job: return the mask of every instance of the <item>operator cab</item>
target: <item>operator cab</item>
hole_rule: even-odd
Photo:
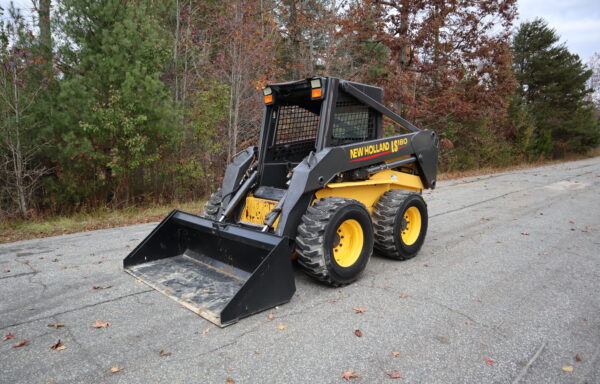
[[[263,89],[266,107],[261,136],[259,165],[261,164],[259,187],[255,193],[256,196],[276,200],[284,192],[277,190],[286,189],[291,172],[311,152],[317,152],[327,147],[338,146],[375,139],[382,136],[381,121],[381,114],[372,109],[341,89],[338,78],[314,78],[293,82],[272,84]],[[379,103],[383,98],[383,89],[358,83],[351,83]]]

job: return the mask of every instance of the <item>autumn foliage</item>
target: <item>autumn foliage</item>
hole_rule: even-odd
[[[3,9],[0,27],[0,95],[4,101],[0,107],[0,217],[28,217],[48,213],[67,213],[100,207],[121,208],[133,205],[203,198],[220,183],[226,165],[237,151],[256,143],[262,117],[261,87],[268,82],[292,80],[317,75],[334,76],[384,87],[385,104],[418,126],[435,130],[442,139],[441,170],[456,170],[498,165],[581,152],[598,145],[598,127],[584,82],[591,76],[573,54],[555,50],[558,37],[543,47],[553,67],[563,65],[571,69],[549,71],[550,83],[535,83],[514,59],[527,60],[524,54],[536,55],[535,36],[527,40],[514,37],[517,0],[295,0],[167,1],[151,0],[144,2],[65,0],[56,3],[46,0],[33,10]],[[533,86],[549,93],[552,80],[571,85],[576,77],[576,89],[560,88],[577,100],[564,108],[565,99],[554,93],[553,104],[544,104],[525,91]],[[551,123],[545,116],[544,110],[553,111]],[[393,133],[396,126],[386,124],[386,132]],[[539,35],[548,31],[528,28]]]

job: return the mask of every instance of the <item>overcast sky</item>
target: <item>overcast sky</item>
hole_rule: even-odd
[[[518,0],[519,12],[519,21],[516,25],[523,21],[530,21],[538,17],[545,19],[548,23],[550,27],[554,28],[560,37],[562,42],[566,42],[567,46],[571,52],[578,54],[585,63],[596,52],[600,53],[600,0]]]
[[[561,42],[566,42],[567,46],[571,52],[577,53],[585,63],[596,52],[600,53],[600,0],[518,0],[519,12],[519,20],[516,25],[523,21],[530,21],[537,17],[542,17],[555,29],[561,38]],[[21,8],[31,9],[31,0],[15,0],[15,4]],[[5,9],[11,0],[0,0],[0,5]]]

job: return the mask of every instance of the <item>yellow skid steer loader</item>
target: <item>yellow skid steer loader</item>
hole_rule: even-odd
[[[123,261],[127,272],[217,325],[226,326],[244,317],[289,301],[295,292],[292,258],[309,275],[328,285],[339,286],[354,282],[365,268],[374,250],[387,257],[402,260],[415,256],[424,242],[428,223],[427,207],[421,195],[422,189],[435,187],[439,141],[433,131],[419,129],[384,106],[381,88],[329,77],[317,77],[299,81],[271,84],[263,89],[265,105],[259,147],[250,147],[239,153],[227,167],[221,188],[207,202],[204,217],[173,210]],[[384,124],[398,124],[409,133],[384,138]]]

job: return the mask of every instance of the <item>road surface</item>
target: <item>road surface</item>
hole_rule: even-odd
[[[417,258],[400,263],[374,255],[363,277],[356,284],[340,289],[321,286],[296,271],[297,292],[290,303],[243,320],[228,328],[220,329],[123,272],[121,261],[154,227],[153,223],[0,245],[0,337],[11,333],[14,339],[0,341],[0,383],[342,383],[342,372],[353,371],[358,377],[350,382],[455,383],[600,383],[600,158],[444,182],[434,191],[425,193],[431,215],[426,243]],[[97,320],[111,323],[107,328],[91,328]],[[59,339],[66,349],[51,350]],[[23,339],[28,341],[23,347],[12,347]],[[365,308],[365,313],[355,313],[354,307]],[[402,378],[393,379],[388,375],[394,371]],[[56,329],[47,325],[58,323],[65,325]],[[111,367],[123,368],[112,374]]]

